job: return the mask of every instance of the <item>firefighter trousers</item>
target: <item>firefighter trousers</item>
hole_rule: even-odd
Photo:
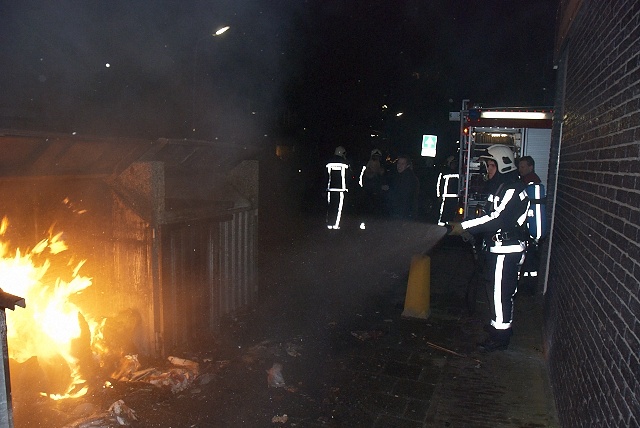
[[[333,229],[339,229],[341,221],[343,211],[345,204],[345,196],[346,192],[344,191],[329,190],[327,193],[327,199],[328,207],[327,205],[326,223],[328,228]]]
[[[492,316],[491,325],[497,330],[505,330],[510,329],[513,318],[513,298],[516,292],[517,287],[519,266],[522,260],[523,252],[502,254],[487,252],[486,257],[487,289]]]

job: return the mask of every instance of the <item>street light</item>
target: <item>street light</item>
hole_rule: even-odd
[[[213,36],[217,36],[222,34],[228,30],[229,30],[230,27],[228,25],[217,30],[213,35]]]
[[[230,29],[229,25],[220,28],[213,33],[207,35],[198,39],[195,44],[194,53],[194,69],[193,76],[192,99],[192,107],[191,124],[192,132],[195,132],[196,112],[196,97],[197,75],[197,69],[198,51],[200,42],[211,37],[216,37],[221,35]]]

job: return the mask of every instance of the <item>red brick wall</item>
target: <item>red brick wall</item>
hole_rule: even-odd
[[[564,427],[625,427],[640,426],[640,85],[640,2],[636,0],[584,0],[556,61],[559,66],[553,144],[551,153],[549,197],[556,197],[545,303],[545,336],[550,374],[560,420]],[[558,150],[560,154],[559,168],[555,174]]]

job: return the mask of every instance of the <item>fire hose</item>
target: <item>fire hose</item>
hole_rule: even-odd
[[[473,258],[474,266],[470,279],[468,280],[465,292],[465,301],[469,315],[475,314],[478,289],[481,285],[486,294],[486,287],[484,287],[483,275],[484,267],[484,260],[479,256],[478,242],[473,234],[466,231],[460,235],[463,242],[469,244]],[[450,234],[453,227],[446,223],[447,234]],[[486,297],[488,302],[488,294]]]

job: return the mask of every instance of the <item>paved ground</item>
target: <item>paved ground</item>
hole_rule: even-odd
[[[263,262],[264,279],[271,282],[268,299],[246,324],[236,325],[236,339],[245,343],[236,372],[229,372],[226,381],[238,385],[246,383],[247,374],[255,376],[254,395],[239,395],[238,399],[245,404],[243,411],[222,422],[220,426],[270,426],[272,417],[286,415],[288,426],[383,427],[555,427],[557,423],[543,359],[541,334],[542,316],[541,295],[519,295],[516,307],[516,332],[510,350],[489,354],[477,353],[475,343],[485,338],[482,327],[488,318],[488,307],[483,292],[478,293],[474,316],[470,316],[464,296],[474,267],[471,248],[455,238],[446,238],[437,245],[443,229],[428,224],[379,222],[360,232],[354,227],[336,232],[323,230],[315,224],[281,246],[273,246]],[[411,256],[431,249],[431,315],[428,320],[402,319]],[[265,372],[275,362],[281,364],[286,388],[268,388]]]
[[[517,298],[515,333],[509,350],[488,354],[476,352],[475,343],[483,339],[482,325],[488,319],[486,298],[479,292],[473,317],[466,306],[465,292],[474,269],[471,249],[456,238],[441,239],[443,228],[423,223],[373,222],[363,231],[353,224],[340,231],[328,231],[318,221],[308,221],[262,243],[260,270],[262,295],[258,306],[223,325],[221,339],[185,356],[200,362],[202,375],[192,388],[178,394],[162,392],[147,385],[127,383],[56,408],[30,407],[28,418],[20,408],[17,426],[61,426],[95,410],[104,410],[119,397],[138,413],[137,427],[263,427],[276,426],[323,427],[558,427],[544,363],[541,335],[541,295],[524,295]],[[431,249],[431,315],[427,320],[403,319],[402,314],[411,257]]]

